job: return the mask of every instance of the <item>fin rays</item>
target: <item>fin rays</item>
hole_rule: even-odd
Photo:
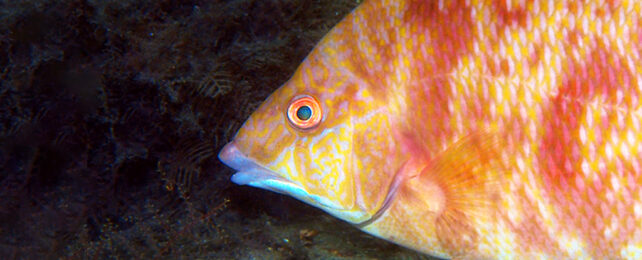
[[[479,234],[474,230],[475,222],[491,216],[499,195],[498,184],[505,177],[501,169],[499,149],[501,145],[501,140],[496,133],[482,132],[469,135],[452,144],[445,150],[434,157],[421,172],[418,176],[407,180],[402,188],[403,196],[414,204],[425,210],[426,217],[432,217],[435,221],[435,231],[443,247],[453,250],[452,255],[458,255],[458,252],[466,252],[469,247],[474,246]],[[431,189],[426,187],[437,187]]]

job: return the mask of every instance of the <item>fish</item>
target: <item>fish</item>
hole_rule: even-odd
[[[642,89],[642,22],[640,1],[614,0],[577,1],[517,0],[495,1],[484,0],[365,0],[325,35],[287,81],[262,103],[219,154],[220,160],[237,171],[230,179],[235,183],[270,190],[296,198],[377,237],[432,256],[456,259],[642,259],[642,141],[640,96]]]

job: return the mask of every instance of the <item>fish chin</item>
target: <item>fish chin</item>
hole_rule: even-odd
[[[291,196],[306,203],[316,206],[325,211],[337,217],[353,223],[358,223],[367,220],[370,216],[366,213],[359,210],[346,209],[339,204],[325,197],[311,194],[303,187],[287,179],[282,177],[277,173],[260,165],[247,157],[238,149],[233,141],[225,146],[219,154],[219,158],[222,162],[238,171],[232,176],[231,180],[235,183],[241,185],[247,185],[268,190],[282,194]]]
[[[265,171],[259,169],[255,170],[238,172],[232,176],[232,181],[237,184],[242,185],[247,185],[272,191],[278,193],[291,196],[310,204],[322,206],[331,209],[338,209],[338,205],[322,197],[311,195],[302,187],[280,177],[270,174],[269,171]]]
[[[264,189],[286,195],[289,195],[308,203],[312,200],[323,205],[323,206],[333,208],[338,206],[324,198],[319,198],[310,194],[302,187],[282,177],[277,173],[266,168],[253,161],[243,154],[236,146],[234,142],[230,142],[219,152],[219,157],[222,162],[238,171],[231,178],[232,182],[241,185],[246,185]]]

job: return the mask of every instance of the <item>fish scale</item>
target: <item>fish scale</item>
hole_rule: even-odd
[[[271,95],[248,120],[218,157],[237,171],[232,181],[287,194],[317,207],[376,236],[431,255],[449,258],[554,258],[642,258],[642,143],[640,93],[642,86],[640,3],[636,1],[489,1],[367,0],[339,23],[316,46],[289,81]],[[309,95],[319,101],[323,118],[316,128],[303,130],[289,122],[285,111],[299,95]]]

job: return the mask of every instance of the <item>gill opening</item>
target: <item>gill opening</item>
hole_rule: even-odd
[[[363,228],[371,224],[380,218],[386,211],[390,207],[396,196],[398,190],[402,183],[403,183],[411,176],[406,176],[404,169],[410,162],[406,162],[397,173],[389,186],[388,191],[384,200],[381,207],[368,219],[362,222],[354,224],[359,228]]]

